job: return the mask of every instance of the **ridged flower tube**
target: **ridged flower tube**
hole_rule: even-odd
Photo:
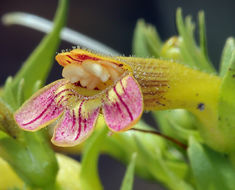
[[[214,130],[211,126],[216,126],[218,91],[221,83],[220,78],[214,75],[210,75],[188,67],[178,63],[165,60],[146,58],[124,57],[112,57],[99,55],[82,49],[75,49],[69,52],[62,52],[55,57],[59,64],[63,66],[62,79],[56,81],[43,88],[35,94],[27,101],[23,105],[15,114],[15,120],[22,129],[30,131],[38,130],[59,118],[55,127],[52,142],[59,146],[72,146],[80,143],[86,139],[92,132],[99,114],[103,115],[107,125],[111,131],[116,132],[126,131],[132,127],[141,117],[143,110],[162,110],[180,108],[187,109],[197,115],[199,119],[206,127],[202,129],[205,137],[209,136],[207,143],[214,146],[214,141],[219,141],[218,146],[223,145],[223,139],[219,138],[218,130]],[[215,135],[216,139],[210,135],[211,132]]]

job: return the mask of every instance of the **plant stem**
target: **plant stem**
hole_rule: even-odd
[[[147,133],[160,136],[176,144],[185,150],[187,149],[187,145],[186,145],[179,141],[169,136],[165,135],[158,131],[147,130],[135,128],[131,128],[130,130],[141,132]]]

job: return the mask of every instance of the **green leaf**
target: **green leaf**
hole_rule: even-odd
[[[23,90],[24,84],[24,79],[21,79],[18,86],[17,91],[17,95],[16,96],[17,100],[16,98],[17,107],[20,107],[24,101],[24,94]]]
[[[188,154],[195,179],[197,187],[200,190],[220,190],[224,189],[229,190],[233,190],[235,186],[235,171],[233,166],[228,159],[228,158],[221,154],[217,152],[216,152],[209,148],[200,144],[193,138],[191,138],[190,141],[190,145],[188,150]]]
[[[122,184],[120,189],[123,190],[132,190],[133,188],[134,175],[135,169],[135,164],[137,153],[133,153],[132,156],[131,160],[126,171]]]
[[[218,120],[219,124],[219,129],[221,130],[221,134],[223,134],[226,141],[225,144],[226,142],[227,147],[225,147],[226,151],[234,151],[235,149],[235,130],[234,126],[235,120],[234,114],[235,116],[235,52],[233,52],[232,57],[230,60],[230,62],[227,67],[227,70],[223,78],[219,94],[218,112],[219,112]]]
[[[199,31],[200,47],[202,53],[208,61],[208,53],[207,46],[206,33],[205,18],[204,11],[200,11],[198,14]]]
[[[134,31],[133,43],[132,48],[134,55],[142,57],[150,57],[154,56],[155,57],[159,57],[161,49],[162,43],[159,36],[157,31],[155,27],[151,25],[145,23],[144,20],[139,20]]]
[[[6,133],[2,131],[1,126],[0,124],[0,139],[6,138],[9,137]]]
[[[60,40],[60,32],[64,25],[65,24],[68,6],[68,1],[66,0],[60,0],[59,3],[54,22],[54,27],[50,34],[49,34],[45,37],[23,65],[21,69],[19,71],[14,78],[10,87],[12,88],[9,88],[5,89],[4,94],[5,96],[9,96],[12,90],[16,95],[17,93],[17,88],[22,78],[25,82],[24,87],[24,96],[26,99],[31,96],[32,92],[32,89],[34,85],[37,80],[41,80],[44,83],[50,70],[53,63],[53,58],[55,54],[55,52],[58,47]]]
[[[185,143],[187,143],[190,136],[193,136],[198,140],[202,141],[201,137],[199,133],[195,128],[195,126],[199,124],[195,116],[185,110],[179,109],[178,110],[162,111],[157,111],[153,112],[154,119],[155,119],[163,133],[174,138],[179,140]]]
[[[10,77],[8,77],[6,81],[4,86],[4,90],[2,95],[2,99],[6,102],[8,103],[8,105],[13,109],[11,110],[16,110],[17,108],[17,98],[14,93],[13,90],[12,85],[13,87],[13,79],[10,75]],[[17,88],[18,90],[18,87]]]
[[[42,81],[41,80],[37,80],[34,85],[32,91],[32,93],[34,93],[38,91],[40,89],[42,85]]]
[[[13,113],[10,107],[0,98],[0,130],[1,130],[10,136],[14,138],[18,138],[22,132],[18,126],[17,127],[14,119],[13,114]]]
[[[14,120],[12,111],[5,102],[0,99],[0,116],[0,128],[4,133],[0,133],[0,156],[4,158],[11,166],[14,170],[25,182],[31,186],[36,187],[43,187],[53,185],[57,174],[57,162],[53,151],[45,138],[43,131],[33,133],[29,132],[22,131],[17,125]]]
[[[194,28],[195,28],[194,24],[193,24],[190,16],[187,16],[184,23],[182,14],[182,10],[179,8],[177,9],[176,18],[176,22],[178,31],[180,36],[183,40],[180,46],[182,57],[184,59],[183,63],[188,65],[192,67],[196,67],[201,70],[214,73],[215,71],[214,67],[213,66],[208,59],[205,53],[205,48],[204,46],[202,50],[198,47],[196,42],[194,38]],[[199,15],[200,35],[201,47],[206,45],[205,44],[205,28],[203,20],[203,16]]]
[[[89,142],[88,140],[82,157],[81,170],[80,176],[81,184],[82,189],[91,190],[95,190],[93,189],[99,190],[103,189],[102,185],[99,178],[98,171],[98,159],[100,150],[103,143],[104,142],[107,135],[108,127],[104,127],[98,131],[96,132],[98,133],[94,133],[92,137],[90,137]]]
[[[46,187],[51,187],[54,185],[58,169],[57,161],[55,157],[54,152],[50,147],[47,141],[44,137],[41,131],[39,132],[30,133],[28,132],[24,132],[21,141],[13,139],[8,137],[0,139],[0,156],[10,164],[10,165],[22,180],[35,189],[35,187],[41,187],[42,189],[46,189]]]
[[[223,77],[226,73],[230,64],[231,64],[231,61],[233,52],[235,52],[235,42],[234,38],[231,37],[227,39],[223,50],[222,55],[220,66],[220,76]]]
[[[178,167],[178,169],[182,169],[183,171],[181,172],[176,172],[174,171],[175,169],[169,162],[164,159],[164,157],[163,153],[151,152],[148,151],[147,147],[144,147],[140,139],[136,138],[135,137],[137,148],[138,146],[137,152],[139,156],[138,157],[140,160],[143,166],[141,167],[145,167],[154,177],[154,179],[156,179],[163,183],[165,186],[172,190],[192,190],[192,189],[191,185],[187,183],[184,179],[180,179],[182,178],[182,176],[175,175],[178,174],[182,175],[183,174],[181,173],[185,171],[185,167]],[[172,172],[171,168],[172,169],[174,170]]]

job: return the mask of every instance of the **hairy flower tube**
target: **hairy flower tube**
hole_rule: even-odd
[[[219,77],[198,71],[187,67],[181,64],[169,61],[148,58],[120,57],[111,57],[98,55],[82,49],[75,49],[69,52],[64,52],[57,55],[56,59],[60,65],[64,66],[62,74],[64,78],[56,81],[43,88],[35,94],[27,101],[23,105],[15,114],[15,120],[22,129],[30,131],[34,131],[46,126],[61,117],[55,127],[52,141],[55,145],[62,146],[73,146],[85,140],[92,132],[99,114],[103,114],[105,120],[107,125],[111,131],[116,132],[125,131],[131,128],[141,117],[143,110],[161,110],[179,108],[185,108],[198,115],[202,123],[207,124],[210,119],[203,119],[206,117],[200,117],[205,114],[210,117],[215,117],[216,113],[214,111],[216,106],[218,90],[220,85],[220,81]],[[212,129],[205,131],[204,135],[208,135]],[[208,144],[212,144],[215,139],[209,139]],[[217,132],[213,131],[214,135]]]

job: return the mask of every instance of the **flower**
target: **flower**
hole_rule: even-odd
[[[218,100],[218,93],[221,81],[219,77],[202,72],[172,61],[149,58],[121,57],[114,57],[102,56],[80,49],[71,50],[73,51],[61,53],[56,56],[58,63],[64,67],[62,73],[64,78],[56,81],[41,89],[22,105],[20,109],[16,112],[14,116],[17,123],[22,129],[30,131],[35,131],[51,123],[60,117],[58,122],[55,127],[52,141],[55,145],[62,146],[73,146],[82,142],[92,133],[97,119],[100,113],[102,113],[109,129],[115,132],[125,131],[131,128],[141,117],[143,110],[163,110],[181,108],[186,109],[196,115],[202,124],[203,134],[210,145],[223,140],[218,141],[218,134],[212,135],[219,132],[214,130],[217,120],[217,115],[216,108]],[[207,126],[206,131],[203,125]],[[213,120],[208,120],[208,118],[213,118]]]
[[[143,110],[143,97],[140,87],[138,83],[131,73],[129,66],[122,62],[114,59],[102,57],[80,49],[75,49],[69,52],[58,54],[56,58],[60,65],[64,66],[63,73],[64,78],[56,81],[46,86],[33,95],[29,100],[25,102],[19,110],[15,114],[15,120],[22,129],[30,131],[35,131],[48,125],[60,117],[58,122],[55,127],[52,141],[55,145],[62,146],[73,146],[82,142],[92,133],[97,119],[100,113],[102,113],[109,129],[115,132],[123,131],[127,130],[135,124],[141,117]]]

